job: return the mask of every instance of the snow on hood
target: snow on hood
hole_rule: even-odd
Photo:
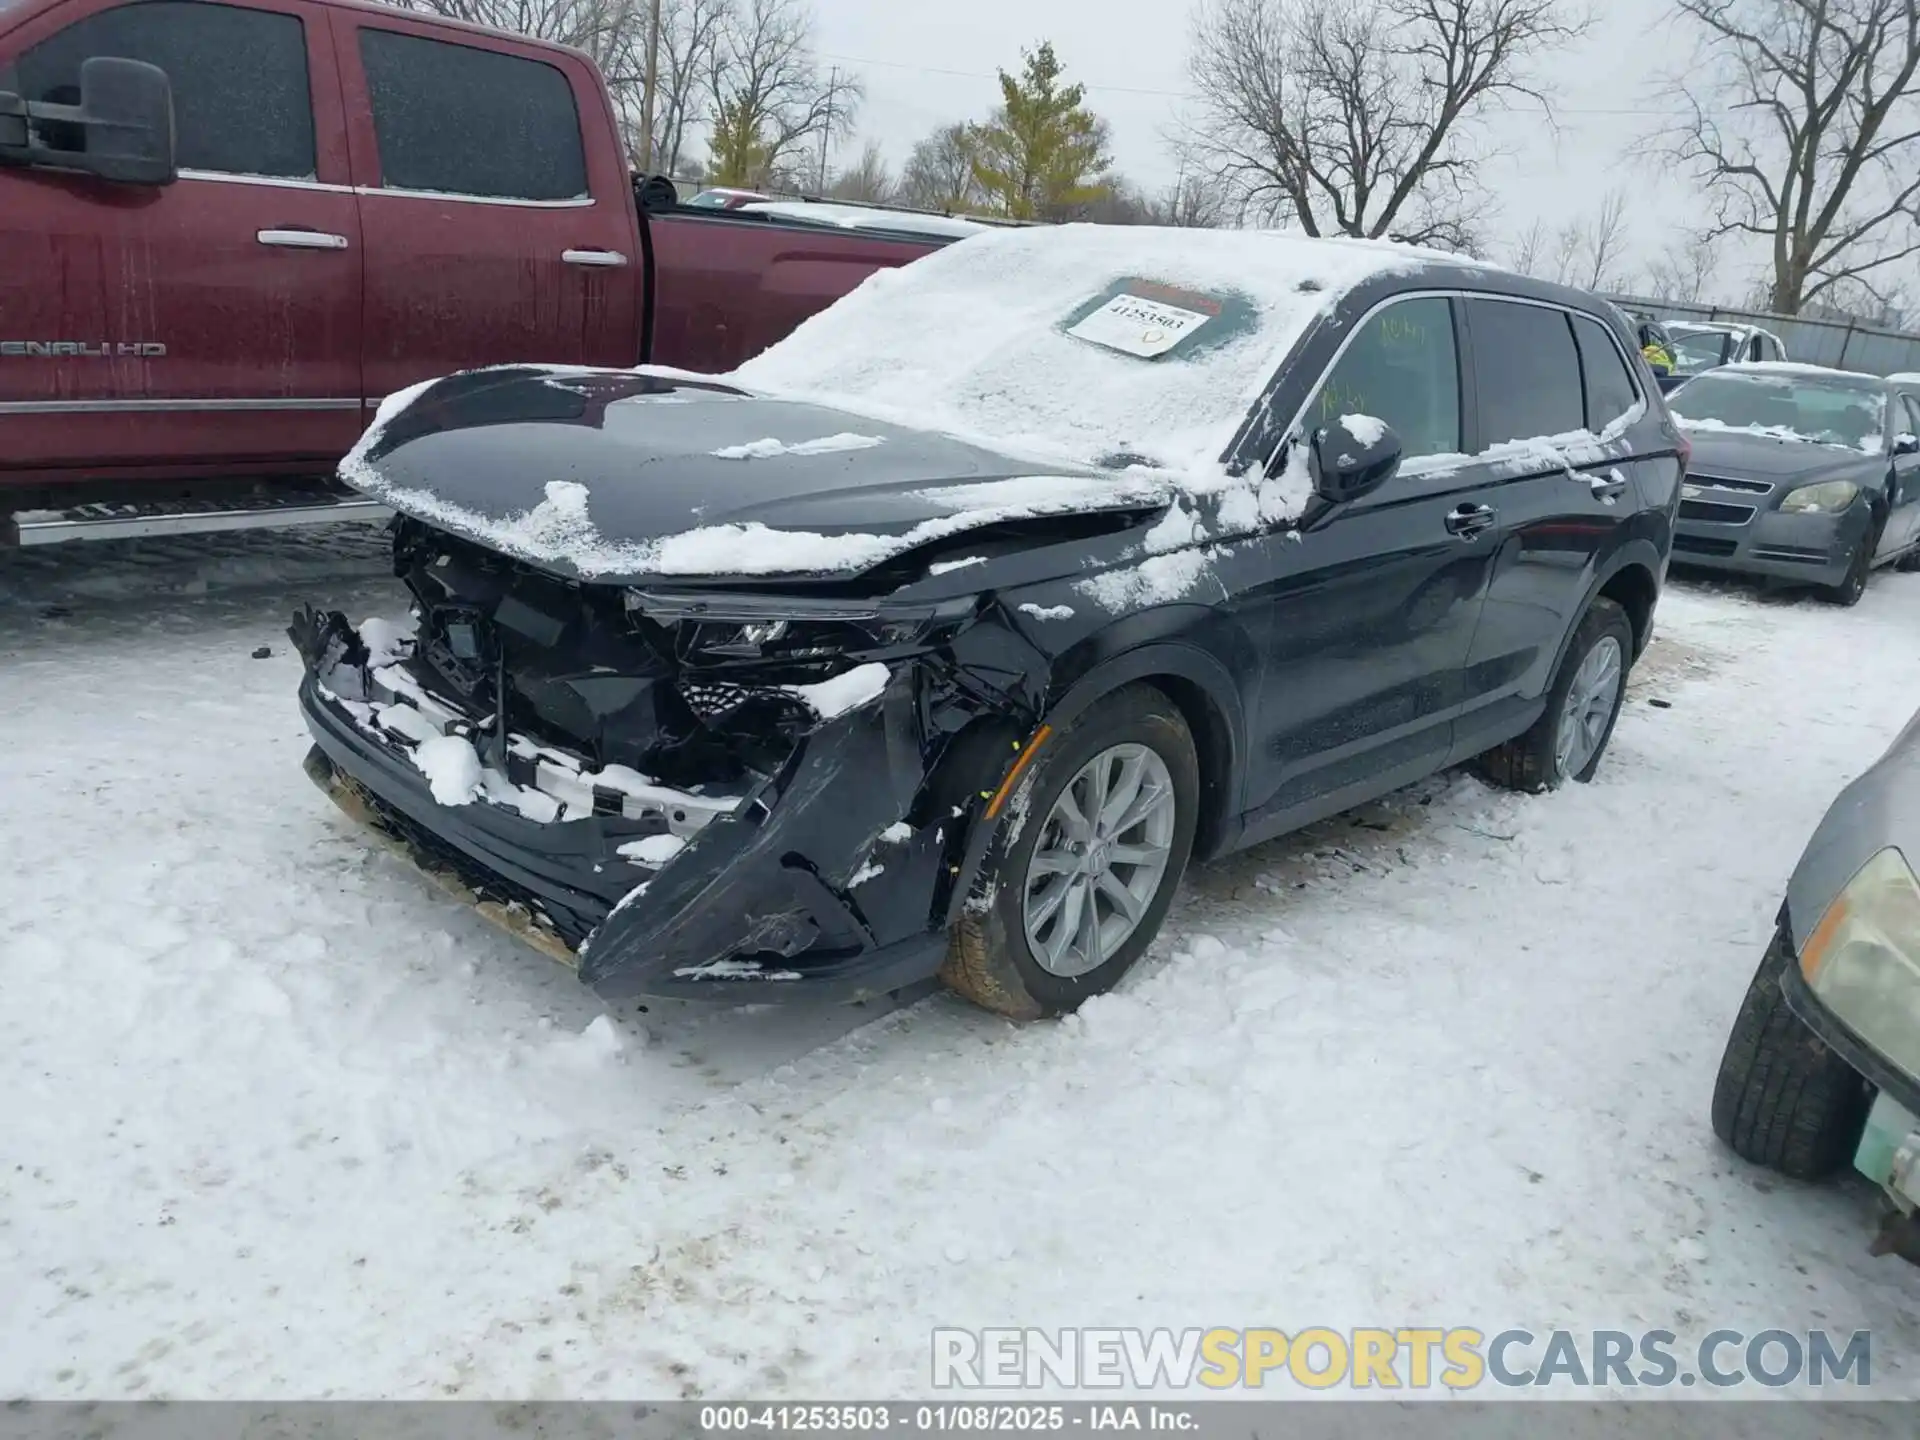
[[[892,422],[944,431],[1001,449],[1091,465],[1117,452],[1138,454],[1173,472],[1219,472],[1218,458],[1281,361],[1318,317],[1361,281],[1448,257],[1403,246],[1308,239],[1290,234],[1072,225],[996,231],[971,237],[900,268],[876,271],[857,289],[727,378],[745,388],[806,399]],[[1187,350],[1147,359],[1067,333],[1102,296],[1131,280],[1244,308],[1239,325],[1216,322],[1217,340],[1202,327]]]

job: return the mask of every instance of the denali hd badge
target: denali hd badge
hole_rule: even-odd
[[[0,357],[67,357],[110,358],[118,357],[161,358],[167,354],[165,344],[146,342],[101,342],[0,340]]]

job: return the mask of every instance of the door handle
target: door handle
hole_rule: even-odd
[[[1617,499],[1626,492],[1628,482],[1617,474],[1607,477],[1588,477],[1591,493],[1597,500],[1610,501]]]
[[[273,247],[325,250],[343,250],[349,248],[349,239],[343,235],[300,229],[264,229],[257,232],[256,239],[262,245]]]
[[[588,267],[615,268],[627,265],[627,257],[620,252],[592,249],[570,249],[563,251],[562,256],[564,263]]]
[[[1477,504],[1461,504],[1444,518],[1445,528],[1454,535],[1470,540],[1493,525],[1497,517],[1493,507]]]

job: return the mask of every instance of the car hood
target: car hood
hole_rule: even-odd
[[[1856,872],[1879,850],[1891,846],[1900,849],[1910,865],[1920,868],[1920,714],[1915,715],[1881,758],[1839,794],[1816,829],[1789,882],[1787,897],[1790,925],[1798,951],[1830,905]]]
[[[1885,459],[1848,448],[1775,438],[1769,436],[1684,427],[1692,448],[1689,472],[1697,476],[1714,476],[1784,483],[1827,477],[1857,479],[1859,473],[1877,474]]]
[[[461,373],[420,388],[390,405],[340,468],[343,480],[395,509],[566,577],[619,582],[664,576],[704,578],[781,575],[851,576],[912,550],[986,527],[1047,544],[1089,518],[1163,510],[1170,487],[1148,477],[1024,461],[945,435],[889,424],[823,406],[755,395],[716,381],[656,373],[513,367]]]

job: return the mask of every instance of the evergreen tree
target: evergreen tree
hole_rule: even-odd
[[[1043,43],[1034,51],[1024,52],[1021,76],[999,72],[1004,101],[987,124],[970,126],[968,134],[974,178],[994,209],[1015,219],[1050,219],[1105,198],[1109,188],[1101,178],[1111,165],[1106,124],[1084,106],[1084,85],[1062,85],[1063,69],[1050,43]]]

